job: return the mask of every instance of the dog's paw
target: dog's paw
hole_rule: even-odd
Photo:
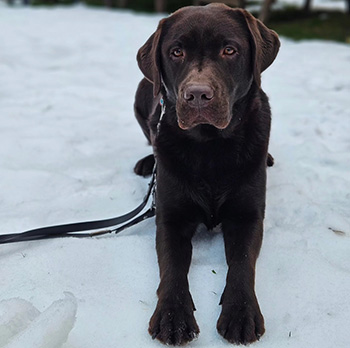
[[[228,341],[233,344],[241,344],[246,345],[254,342],[260,339],[260,337],[265,333],[264,320],[257,303],[252,305],[245,303],[239,306],[235,305],[223,305],[222,311],[217,323],[217,329],[220,335],[221,335]]]
[[[269,153],[267,159],[267,165],[268,167],[272,167],[274,164],[274,160],[273,156]]]
[[[161,342],[168,345],[183,345],[191,341],[199,335],[199,329],[193,314],[193,311],[191,307],[182,306],[158,305],[149,323],[149,332],[153,339],[157,339]]]
[[[134,168],[134,172],[138,175],[145,177],[151,175],[153,171],[153,169],[155,162],[154,155],[152,154],[143,158],[137,162]]]

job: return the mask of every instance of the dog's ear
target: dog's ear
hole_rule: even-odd
[[[244,10],[240,10],[243,14],[245,18],[247,25],[251,35],[252,40],[254,72],[254,78],[258,86],[260,86],[261,82],[260,74],[270,66],[275,59],[279,50],[280,46],[280,42],[278,36],[276,32],[266,27],[261,21],[257,19],[248,12]]]
[[[166,19],[162,19],[159,23],[158,27],[155,33],[153,33],[143,46],[139,50],[137,54],[137,59],[138,65],[140,69],[144,75],[153,85],[153,92],[155,97],[160,93],[161,83],[160,58],[160,39],[162,31],[162,27],[165,20]]]

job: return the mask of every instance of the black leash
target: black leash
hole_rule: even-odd
[[[46,239],[61,237],[74,237],[79,238],[92,237],[112,233],[116,234],[142,221],[155,215],[155,199],[156,177],[156,166],[154,166],[151,181],[150,181],[148,190],[141,204],[137,208],[126,214],[118,217],[102,220],[83,222],[52,226],[34,229],[19,233],[15,233],[0,235],[0,244],[4,244],[24,241],[28,241]],[[151,195],[154,197],[150,208],[141,215],[137,216],[145,207]],[[123,223],[126,223],[118,228],[104,229],[104,228],[117,226]],[[91,233],[78,233],[84,231],[89,231],[91,230],[99,230]]]
[[[0,244],[14,243],[17,242],[47,239],[61,237],[67,237],[84,238],[113,233],[117,234],[127,228],[155,215],[156,208],[155,203],[156,179],[156,164],[155,164],[148,190],[141,204],[136,208],[127,214],[117,217],[108,219],[59,225],[57,225],[29,230],[24,232],[6,234],[0,235]],[[159,134],[161,121],[165,113],[165,104],[163,98],[160,98],[161,112],[157,127],[157,136]],[[153,200],[150,208],[141,215],[137,216],[145,207],[152,193]],[[95,232],[85,233],[80,233],[83,232],[90,231],[95,229]],[[123,223],[125,224],[119,227],[114,227]],[[114,228],[106,229],[110,227]]]

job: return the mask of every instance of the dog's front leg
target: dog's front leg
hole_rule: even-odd
[[[236,344],[249,344],[259,339],[264,334],[264,320],[259,307],[254,288],[255,278],[255,266],[261,245],[263,229],[263,219],[247,215],[245,218],[237,220],[232,219],[224,221],[222,225],[224,237],[226,257],[228,266],[227,280],[225,288],[221,299],[222,311],[217,324],[218,332],[226,339],[230,342]]]
[[[149,325],[149,333],[155,338],[166,344],[177,345],[181,345],[190,341],[198,335],[199,329],[195,320],[193,312],[195,310],[191,295],[189,291],[189,286],[187,276],[190,264],[192,253],[192,248],[191,239],[195,230],[195,226],[187,225],[180,222],[166,223],[161,222],[157,215],[157,227],[156,244],[160,274],[160,282],[157,293],[158,295],[158,303]]]

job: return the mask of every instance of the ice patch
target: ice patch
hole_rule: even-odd
[[[16,335],[20,332],[24,330],[35,318],[39,316],[40,312],[29,302],[25,300],[18,298],[11,299],[0,301],[0,347],[2,347],[8,343],[12,337]]]
[[[0,315],[3,311],[5,314],[3,319],[1,314],[0,327],[1,347],[6,348],[60,348],[66,342],[67,338],[75,323],[77,308],[77,302],[73,294],[65,292],[65,298],[52,303],[44,312],[40,313],[35,307],[25,300],[15,299],[0,302]]]

